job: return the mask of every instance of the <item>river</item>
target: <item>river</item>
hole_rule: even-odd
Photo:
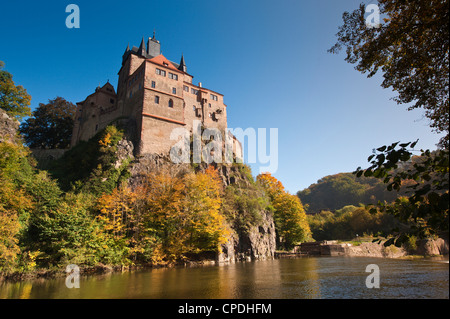
[[[5,282],[0,285],[0,298],[6,299],[33,298],[45,299],[52,298],[111,298],[194,299],[198,298],[205,299],[282,299],[326,299],[330,298],[361,299],[387,298],[391,299],[402,298],[430,298],[449,299],[449,271],[448,256],[446,260],[424,259],[416,259],[412,260],[357,257],[304,257],[300,258],[245,262],[218,266],[184,267],[165,269],[152,269],[102,275],[80,276],[79,288],[66,288],[65,278],[42,279],[17,282]],[[379,270],[379,288],[366,288],[366,278],[376,274],[365,270],[368,265],[377,265]]]

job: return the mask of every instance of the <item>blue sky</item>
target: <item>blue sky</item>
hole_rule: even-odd
[[[99,85],[109,81],[116,87],[123,52],[128,44],[138,46],[142,37],[149,37],[156,29],[156,38],[161,41],[163,54],[169,59],[178,62],[183,52],[189,73],[194,75],[194,83],[202,82],[203,86],[224,94],[229,128],[278,128],[278,169],[274,174],[292,194],[303,189],[326,175],[353,171],[359,166],[365,167],[373,148],[399,141],[405,142],[419,139],[418,148],[434,148],[440,136],[432,132],[421,110],[407,111],[407,105],[397,105],[392,99],[394,92],[380,87],[381,75],[369,79],[344,61],[344,53],[337,55],[326,53],[336,40],[335,35],[342,22],[342,12],[356,9],[362,0],[329,0],[307,1],[289,0],[269,1],[265,0],[191,1],[72,1],[10,1],[2,3],[0,14],[0,27],[3,31],[0,43],[0,60],[5,62],[5,69],[13,74],[15,83],[24,86],[32,97],[32,109],[59,95],[73,102],[81,101]],[[80,29],[68,29],[65,24],[67,14],[64,9],[72,2],[80,7]],[[255,176],[259,170],[259,164],[251,164]]]

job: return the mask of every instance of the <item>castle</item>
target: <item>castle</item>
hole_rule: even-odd
[[[134,123],[139,154],[153,153],[158,154],[167,154],[176,141],[170,140],[170,134],[175,128],[182,127],[191,132],[195,120],[200,121],[203,127],[216,128],[223,132],[227,130],[227,107],[224,103],[222,94],[203,87],[201,83],[193,84],[193,76],[188,73],[183,54],[179,64],[169,60],[161,53],[161,45],[154,35],[145,44],[144,37],[139,47],[127,47],[122,57],[122,64],[118,74],[117,93],[109,82],[98,88],[83,101],[77,103],[77,107],[71,143],[71,148],[79,142],[88,140],[112,122],[118,119],[128,119]]]

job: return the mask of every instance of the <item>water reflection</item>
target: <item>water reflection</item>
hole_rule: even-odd
[[[0,283],[0,298],[116,298],[193,299],[198,298],[229,299],[254,299],[333,298],[449,298],[448,262],[428,260],[394,260],[375,258],[320,257],[314,258],[283,259],[191,268],[156,269],[109,274],[98,276],[80,277],[80,289],[68,289],[65,285],[65,278],[45,279],[12,283]],[[365,267],[371,263],[379,264],[381,275],[381,289],[368,289],[365,285],[366,276]]]

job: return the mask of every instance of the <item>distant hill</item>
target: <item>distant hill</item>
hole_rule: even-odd
[[[348,205],[373,204],[380,200],[392,201],[398,196],[394,190],[390,192],[386,190],[386,185],[379,179],[371,177],[357,177],[351,173],[338,173],[340,174],[331,175],[324,177],[304,190],[297,192],[297,195],[301,200],[304,205],[308,204],[307,214],[316,214],[323,210],[334,211]]]

